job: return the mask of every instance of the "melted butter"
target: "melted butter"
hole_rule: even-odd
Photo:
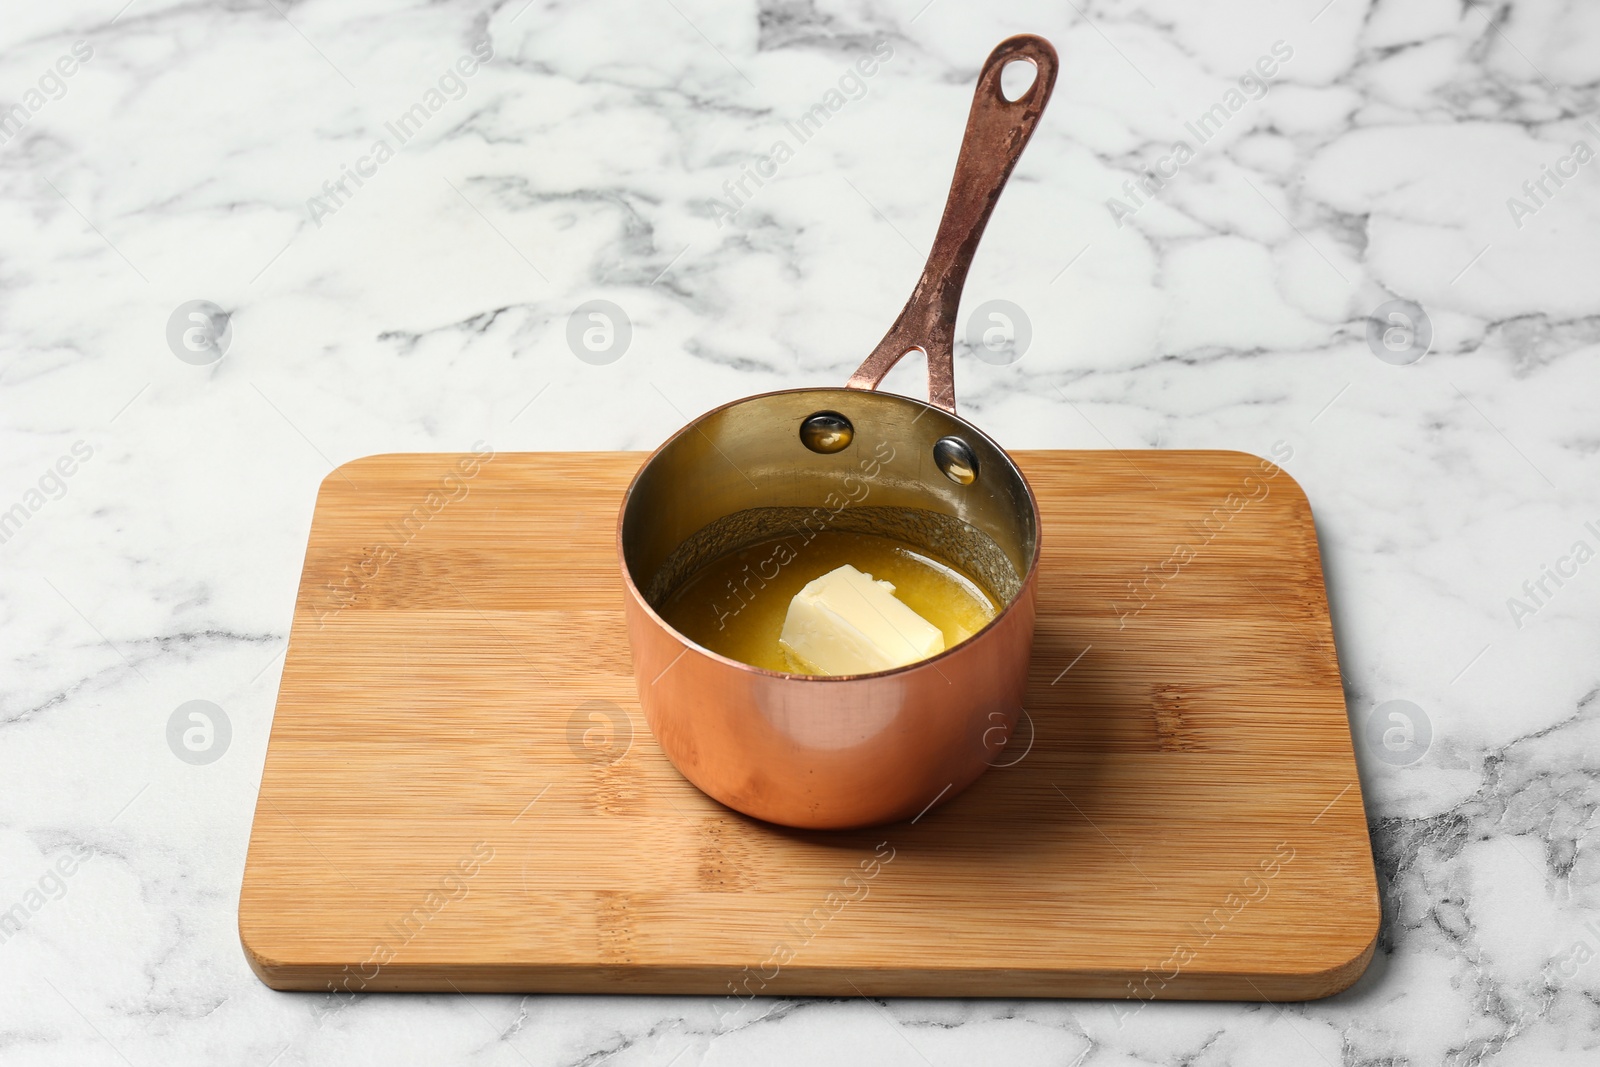
[[[790,601],[807,583],[847,563],[895,586],[895,596],[943,632],[947,649],[975,633],[996,616],[998,605],[978,583],[956,569],[893,540],[869,534],[822,531],[806,542],[796,535],[758,543],[709,562],[673,592],[659,612],[679,632],[701,646],[726,657],[769,670],[804,673],[778,644]]]

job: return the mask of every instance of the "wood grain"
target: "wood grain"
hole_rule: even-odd
[[[1370,962],[1380,917],[1374,872],[1311,510],[1289,475],[1241,452],[1019,452],[1042,507],[1044,542],[1028,719],[999,763],[966,793],[917,822],[842,834],[777,829],[726,810],[684,782],[653,742],[636,703],[613,532],[621,495],[643,453],[374,456],[347,464],[324,481],[317,502],[240,894],[240,934],[252,968],[278,989],[873,995],[1106,997],[1274,1000],[1322,997],[1349,986]]]

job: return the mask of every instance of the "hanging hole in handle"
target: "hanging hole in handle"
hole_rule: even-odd
[[[1028,94],[1038,79],[1038,71],[1036,65],[1029,59],[1014,59],[1005,64],[1001,71],[1000,82],[1000,93],[1007,102],[1016,102]]]

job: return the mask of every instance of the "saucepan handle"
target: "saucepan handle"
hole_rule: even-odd
[[[945,210],[924,270],[906,305],[878,346],[846,383],[850,389],[874,390],[893,366],[908,352],[920,350],[927,355],[930,403],[954,414],[953,343],[961,292],[986,223],[1051,94],[1058,70],[1058,56],[1049,41],[1035,35],[1018,35],[1001,42],[988,57],[981,70]],[[1036,71],[1032,84],[1015,100],[1007,100],[1001,89],[1001,72],[1011,61],[1031,62]]]

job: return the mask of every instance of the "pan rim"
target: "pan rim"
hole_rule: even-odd
[[[1043,541],[1043,525],[1036,495],[1016,460],[986,433],[959,414],[903,394],[883,391],[822,386],[774,390],[742,397],[710,409],[686,423],[649,454],[630,481],[618,511],[615,536],[618,562],[627,595],[646,612],[649,618],[682,645],[714,661],[766,678],[828,684],[890,677],[934,665],[969,648],[988,635],[1026,599],[1031,597],[1036,580]],[[770,670],[727,657],[693,641],[665,620],[643,596],[630,571],[623,541],[623,527],[638,484],[650,466],[670,446],[711,417],[744,404],[773,397],[803,393],[873,395],[938,413],[957,422],[1002,455],[1024,488],[1033,522],[1033,546],[1017,594],[984,626],[961,642],[925,659],[880,671],[843,675],[815,675]]]

